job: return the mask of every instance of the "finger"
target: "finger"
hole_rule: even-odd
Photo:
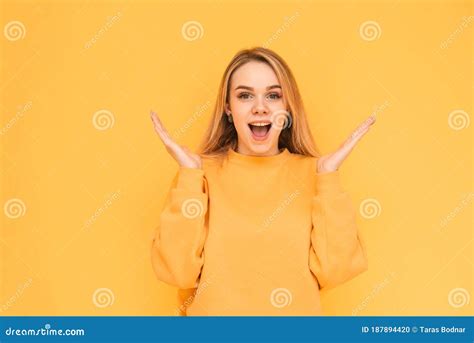
[[[375,115],[371,115],[361,124],[360,124],[354,132],[356,133],[360,131],[362,131],[371,126],[375,121]]]
[[[352,143],[356,143],[369,131],[369,127],[363,127],[352,133],[348,140]]]
[[[340,160],[341,159],[345,159],[354,148],[357,144],[362,138],[369,130],[371,125],[373,124],[375,119],[370,117],[361,125],[347,138],[336,152]]]
[[[171,146],[176,145],[176,144],[169,134],[168,132],[164,127],[161,121],[155,112],[151,111],[151,118],[153,122],[155,130],[164,144],[171,147]]]
[[[346,141],[346,143],[357,143],[368,131],[370,127],[375,121],[375,116],[371,115],[355,130],[352,133]]]
[[[325,163],[329,163],[334,166],[340,166],[345,159],[346,159],[360,139],[369,131],[370,127],[375,121],[375,117],[376,116],[372,115],[363,122],[343,143],[335,152],[327,156],[323,159],[321,161],[325,160]]]
[[[368,132],[369,128],[365,128],[365,129],[359,131],[355,133],[354,133],[348,138],[346,140],[342,145],[339,150],[341,150],[345,153],[348,154],[357,144],[367,132]]]
[[[155,129],[156,130],[158,131],[156,132],[165,136],[169,136],[167,137],[170,138],[170,136],[168,132],[155,112],[151,112],[151,118],[153,122]]]
[[[156,113],[157,112],[151,111],[151,118],[153,122],[154,125],[159,128],[163,131],[166,132],[166,130],[160,119]]]

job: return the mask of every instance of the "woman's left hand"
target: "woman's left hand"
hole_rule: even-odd
[[[370,127],[375,121],[375,115],[371,115],[360,125],[353,132],[343,143],[335,152],[322,156],[318,159],[317,164],[317,173],[326,173],[335,171],[339,168],[342,163],[348,156],[352,150],[359,141],[368,131]]]

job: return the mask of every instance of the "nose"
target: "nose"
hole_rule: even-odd
[[[259,114],[268,114],[268,110],[264,102],[261,97],[256,97],[257,100],[252,109],[252,112],[254,115]]]

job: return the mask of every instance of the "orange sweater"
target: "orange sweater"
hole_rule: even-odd
[[[181,306],[188,316],[201,315],[227,316],[254,315],[321,315],[320,290],[331,288],[352,278],[367,269],[366,251],[357,228],[355,212],[349,195],[341,188],[338,171],[320,174],[316,173],[317,158],[290,153],[287,149],[274,156],[261,157],[244,155],[231,149],[222,164],[203,158],[203,169],[179,168],[169,191],[152,244],[151,253],[152,264],[158,279],[182,289],[181,293],[192,295]]]

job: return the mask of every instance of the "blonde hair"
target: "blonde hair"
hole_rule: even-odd
[[[230,82],[233,72],[246,63],[253,61],[263,62],[268,64],[274,71],[282,87],[283,96],[286,101],[291,116],[290,121],[291,125],[283,129],[280,134],[278,144],[278,149],[287,148],[289,152],[315,157],[320,157],[321,155],[314,142],[307,120],[301,96],[294,77],[289,67],[283,59],[273,51],[269,49],[261,47],[255,47],[248,49],[243,49],[237,52],[228,65],[221,80],[216,101],[213,112],[212,118],[198,150],[198,153],[204,157],[214,158],[224,156],[231,147],[234,151],[237,147],[237,133],[233,123],[229,122],[225,113],[225,105],[228,100]]]

